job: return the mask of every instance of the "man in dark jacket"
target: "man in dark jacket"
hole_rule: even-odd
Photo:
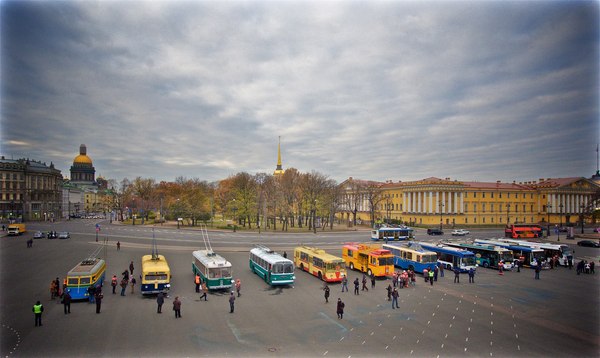
[[[157,313],[162,313],[162,306],[164,302],[164,295],[161,291],[157,296]]]
[[[70,309],[71,301],[70,290],[67,289],[63,294],[62,302],[64,306],[64,314],[70,314]]]
[[[173,309],[175,312],[175,318],[181,318],[181,311],[180,313],[181,307],[181,301],[180,301],[178,296],[176,296],[174,301],[173,302]]]

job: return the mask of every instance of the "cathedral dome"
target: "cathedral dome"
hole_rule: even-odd
[[[80,146],[80,155],[76,156],[73,162],[74,165],[79,164],[92,165],[92,161],[90,157],[86,155],[86,147],[83,143]]]

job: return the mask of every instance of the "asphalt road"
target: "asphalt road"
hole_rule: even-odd
[[[417,357],[460,356],[528,357],[533,356],[598,356],[600,352],[599,275],[578,275],[564,268],[541,272],[541,280],[533,280],[533,271],[509,272],[501,276],[494,270],[479,269],[474,284],[469,284],[467,276],[461,275],[461,284],[454,284],[449,274],[431,286],[419,279],[416,287],[400,290],[400,309],[392,310],[384,289],[390,281],[377,281],[376,288],[356,296],[351,293],[341,293],[339,285],[332,285],[330,303],[325,303],[320,281],[306,273],[297,271],[294,287],[272,288],[248,270],[247,251],[254,243],[265,243],[279,250],[286,250],[300,243],[310,243],[328,247],[331,253],[341,255],[341,242],[368,240],[368,232],[312,234],[263,234],[259,237],[242,233],[210,233],[214,249],[233,263],[235,277],[242,280],[242,297],[236,300],[236,312],[230,315],[227,293],[211,293],[207,302],[200,301],[194,289],[190,252],[204,246],[198,233],[175,229],[155,230],[160,252],[168,258],[173,273],[172,290],[161,314],[157,314],[155,298],[143,298],[138,291],[125,297],[111,294],[107,286],[101,314],[96,314],[94,305],[82,302],[72,304],[71,315],[64,315],[62,305],[50,300],[49,283],[57,276],[62,280],[69,269],[96,249],[94,221],[80,221],[53,224],[57,230],[70,230],[72,240],[35,240],[33,248],[27,250],[25,242],[29,236],[0,238],[2,339],[0,345],[1,356],[41,357],[122,356],[333,356],[337,357],[382,356],[413,356]],[[133,259],[138,275],[141,255],[150,253],[152,233],[150,228],[101,225],[100,241],[107,239],[111,243],[100,253],[107,261],[107,278],[124,271]],[[45,305],[44,327],[35,328],[31,308],[38,298]],[[170,304],[175,294],[182,299],[182,319],[175,319]],[[335,302],[339,296],[346,303],[346,312],[343,320],[336,319]],[[576,256],[597,257],[597,249],[577,248]],[[116,252],[115,240],[122,242],[121,251]],[[489,232],[480,232],[473,235],[494,236]],[[360,274],[351,272],[350,281]],[[38,224],[41,229],[50,224]]]

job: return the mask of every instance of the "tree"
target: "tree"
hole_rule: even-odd
[[[382,183],[379,182],[367,181],[364,187],[364,195],[368,203],[370,216],[371,225],[373,225],[375,221],[375,212],[376,212],[380,202],[383,200],[383,196]]]

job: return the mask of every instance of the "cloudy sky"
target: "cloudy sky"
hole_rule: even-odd
[[[599,140],[599,2],[518,2],[292,1],[209,1],[129,2],[1,1],[1,154],[8,158],[27,157],[55,164],[66,176],[81,143],[86,144],[98,175],[118,180],[140,176],[170,181],[179,176],[214,181],[242,171],[273,173],[277,159],[277,140],[281,136],[283,168],[295,167],[302,172],[317,171],[341,182],[349,177],[374,180],[414,180],[432,176],[471,181],[535,180],[544,177],[591,176],[596,170],[596,147]]]

